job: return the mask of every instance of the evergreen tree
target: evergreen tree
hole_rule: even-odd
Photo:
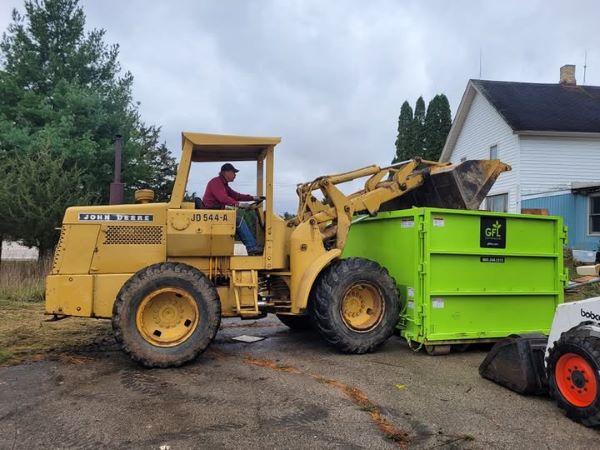
[[[424,127],[426,115],[425,103],[421,95],[417,100],[415,106],[415,111],[413,121],[411,127],[413,140],[411,149],[412,157],[419,156],[423,157],[425,150],[425,134]]]
[[[439,94],[434,97],[428,105],[424,128],[425,142],[425,149],[424,158],[436,161],[440,158],[446,139],[451,127],[451,113],[449,103],[447,97],[443,94]]]
[[[133,188],[148,187],[157,191],[157,197],[165,199],[176,169],[175,162],[164,144],[159,143],[159,128],[145,125],[140,118],[137,105],[132,98],[133,76],[128,72],[123,73],[117,59],[119,50],[117,45],[107,46],[103,41],[105,30],[85,31],[85,15],[77,0],[27,0],[25,4],[25,14],[13,11],[13,20],[0,43],[0,155],[4,160],[4,172],[13,160],[16,168],[26,159],[40,164],[47,163],[52,167],[60,167],[65,175],[75,177],[73,189],[80,197],[56,195],[62,203],[56,206],[58,211],[82,200],[106,204],[113,175],[113,141],[115,134],[123,135],[123,181],[127,189],[126,198],[131,200]],[[39,225],[32,226],[33,220],[18,214],[20,201],[32,206],[37,199],[24,197],[36,193],[36,186],[21,186],[20,200],[15,196],[6,198],[12,205],[6,208],[10,214],[0,222],[0,234],[38,245],[46,241]],[[51,230],[60,224],[60,217],[39,212],[38,221]],[[7,184],[9,179],[0,172],[0,192],[16,188]],[[34,178],[20,177],[19,183],[37,183]],[[30,236],[31,229],[39,230],[36,239]],[[42,178],[48,183],[52,178]],[[44,151],[43,158],[37,156]],[[55,240],[59,236],[53,231]]]
[[[413,121],[413,111],[407,100],[402,104],[398,122],[398,132],[395,144],[396,150],[396,154],[392,162],[395,163],[411,158],[411,150],[413,141],[411,125]]]
[[[396,154],[393,163],[405,160],[419,156],[429,160],[438,160],[451,126],[451,113],[448,98],[443,94],[435,96],[429,103],[426,111],[424,99],[420,96],[415,105],[414,117],[411,108],[406,100],[402,105],[398,125],[398,135],[396,141]]]
[[[35,153],[18,152],[13,157],[0,159],[0,169],[5,175],[5,186],[13,186],[10,190],[0,189],[0,202],[3,206],[2,216],[10,219],[18,216],[20,228],[12,233],[25,245],[38,248],[41,260],[45,258],[51,253],[56,242],[56,230],[48,224],[59,224],[64,213],[65,204],[74,205],[87,203],[91,197],[85,190],[81,170],[75,166],[67,167],[63,156],[54,154],[52,150],[40,142],[40,146]]]

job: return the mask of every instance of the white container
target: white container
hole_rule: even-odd
[[[594,251],[580,250],[574,250],[572,251],[573,255],[573,259],[578,262],[589,263],[594,263],[596,259],[596,252]]]

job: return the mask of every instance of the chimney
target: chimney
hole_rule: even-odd
[[[576,65],[565,65],[560,68],[560,79],[559,84],[568,85],[576,85],[575,72]]]

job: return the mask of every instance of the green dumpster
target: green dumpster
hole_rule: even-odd
[[[425,345],[428,351],[446,353],[452,344],[466,344],[476,342],[491,342],[512,334],[533,333],[549,333],[556,306],[563,301],[564,286],[568,278],[563,265],[563,249],[566,239],[566,230],[560,217],[431,208],[415,208],[404,210],[380,213],[375,217],[362,217],[353,222],[343,257],[359,256],[376,261],[388,269],[399,287],[402,310],[398,326],[401,333],[409,342]]]

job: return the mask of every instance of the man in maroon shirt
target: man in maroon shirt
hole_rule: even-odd
[[[240,207],[240,201],[258,201],[262,199],[261,197],[238,193],[229,187],[228,183],[233,182],[238,171],[231,163],[226,163],[221,168],[219,175],[210,180],[206,188],[202,201],[206,209],[223,209],[227,206]],[[262,254],[263,249],[257,245],[256,238],[241,215],[237,213],[236,220],[236,231],[247,249],[248,255],[255,255]]]

